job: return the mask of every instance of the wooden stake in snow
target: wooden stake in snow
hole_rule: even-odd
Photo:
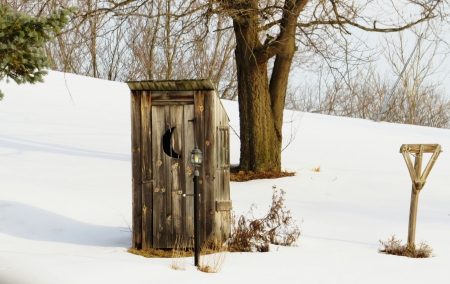
[[[403,144],[400,149],[400,153],[402,153],[408,168],[412,182],[412,187],[409,222],[408,233],[408,241],[407,246],[415,250],[415,237],[418,203],[419,194],[426,182],[428,176],[441,151],[441,146],[438,144]],[[423,153],[433,153],[432,156],[425,169],[422,174],[422,163]],[[414,167],[413,165],[410,156],[411,153],[415,154]]]

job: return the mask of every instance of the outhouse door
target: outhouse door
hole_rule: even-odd
[[[183,196],[193,194],[193,170],[190,160],[190,153],[194,146],[194,126],[192,120],[194,116],[194,104],[180,104],[178,105],[153,105],[151,110],[152,166],[147,168],[152,169],[153,191],[152,205],[153,217],[153,248],[173,248],[176,241],[180,242],[189,247],[193,236],[193,197]]]

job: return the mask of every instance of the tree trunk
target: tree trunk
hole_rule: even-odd
[[[265,50],[259,39],[257,31],[257,16],[255,15],[253,20],[250,15],[246,20],[244,24],[234,20],[234,27],[236,38],[236,49],[235,53],[237,66],[238,92],[238,96],[240,116],[240,134],[241,146],[240,169],[244,171],[281,171],[281,165],[280,155],[281,151],[281,136],[277,134],[274,125],[274,120],[272,112],[267,69],[268,58],[262,54]]]
[[[283,115],[289,73],[294,54],[296,50],[294,37],[298,15],[308,1],[285,1],[283,16],[280,22],[280,30],[274,42],[269,38],[262,44],[260,40],[258,14],[249,12],[233,15],[233,23],[236,40],[236,50],[235,54],[237,69],[239,110],[240,114],[240,137],[241,143],[240,170],[247,171],[281,171],[281,155]],[[249,1],[245,5],[241,4],[245,11],[257,11],[258,1]],[[274,64],[269,85],[269,80],[267,68],[269,59],[275,56]]]

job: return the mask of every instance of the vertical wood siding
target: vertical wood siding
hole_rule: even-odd
[[[194,211],[193,182],[194,168],[190,160],[190,154],[196,143],[203,154],[203,163],[199,169],[199,178],[200,206],[199,210],[200,226],[200,238],[201,244],[210,237],[223,241],[230,236],[230,215],[231,205],[229,185],[229,131],[228,118],[214,90],[182,91],[156,91],[134,90],[131,97],[132,103],[132,159],[133,181],[133,248],[141,249],[156,248],[172,248],[177,237],[183,241],[186,247],[193,247],[194,223]],[[181,156],[165,153],[163,137],[166,132],[171,130],[170,149]]]

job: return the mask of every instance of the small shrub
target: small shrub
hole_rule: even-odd
[[[175,270],[185,270],[186,268],[186,257],[191,256],[192,256],[192,250],[188,250],[186,244],[183,240],[182,236],[179,234],[177,234],[175,242],[174,247],[172,250],[172,259],[171,268]]]
[[[218,243],[214,242],[212,237],[209,237],[207,241],[201,246],[200,253],[199,263],[197,269],[203,272],[210,273],[215,273],[219,272],[222,268],[227,256],[228,252],[229,252],[227,247],[223,245],[221,241],[217,242]]]
[[[380,243],[385,247],[379,250],[379,252],[395,255],[408,257],[413,258],[427,258],[432,256],[433,249],[428,245],[424,242],[420,243],[418,248],[411,247],[406,245],[402,245],[400,240],[395,239],[395,236],[393,236],[385,242],[380,240]]]
[[[238,218],[233,215],[231,220],[232,230],[232,236],[228,243],[230,252],[265,252],[269,251],[269,244],[273,244],[287,246],[294,244],[300,236],[301,232],[292,217],[289,210],[285,210],[284,202],[285,191],[277,189],[275,185],[273,188],[272,203],[267,214],[263,217],[259,219],[253,218],[254,205],[251,206],[247,215],[252,215],[251,220],[242,215]]]

